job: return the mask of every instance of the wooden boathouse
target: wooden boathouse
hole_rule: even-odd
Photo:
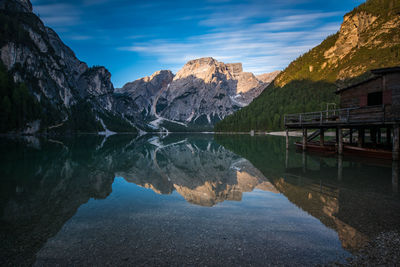
[[[372,77],[359,83],[343,88],[338,89],[336,92],[340,97],[340,108],[316,112],[285,115],[284,122],[286,130],[286,143],[288,149],[289,141],[289,131],[301,129],[303,134],[302,142],[297,142],[296,145],[304,150],[316,150],[333,153],[344,154],[354,154],[380,158],[390,158],[394,160],[399,160],[400,93],[400,65],[399,67],[385,68],[372,70]],[[334,130],[336,133],[334,140],[325,141],[325,133],[330,130]],[[308,130],[315,130],[312,134],[308,135]],[[319,142],[315,140],[319,137]]]

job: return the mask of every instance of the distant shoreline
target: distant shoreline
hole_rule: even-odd
[[[286,136],[286,132],[284,131],[279,131],[277,132],[267,132],[266,135],[279,136]],[[300,131],[289,131],[289,136],[294,137],[300,137],[302,136],[302,132]],[[326,131],[325,136],[329,136],[333,137],[337,134],[334,132],[327,132]]]
[[[266,132],[266,135],[279,136],[286,136],[286,132],[284,131],[279,131],[277,132]],[[294,137],[298,137],[302,136],[302,132],[296,131],[289,131],[289,136]]]

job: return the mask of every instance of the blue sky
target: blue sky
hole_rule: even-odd
[[[64,42],[74,50],[79,59],[91,65],[102,65],[109,69],[112,74],[112,81],[117,89],[127,82],[149,75],[160,69],[171,69],[175,74],[188,60],[210,56],[226,63],[242,62],[244,70],[259,74],[285,68],[290,62],[322,41],[325,37],[338,31],[344,14],[365,1],[362,0],[190,0],[157,0],[153,1],[119,0],[73,0],[65,1],[43,0],[32,0],[34,11],[49,26],[56,30]]]

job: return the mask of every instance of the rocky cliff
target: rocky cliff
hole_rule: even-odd
[[[32,12],[32,6],[29,0],[0,0],[0,17],[1,23],[0,54],[1,62],[5,67],[12,80],[16,83],[25,83],[34,99],[39,105],[42,110],[37,116],[37,127],[32,131],[54,131],[58,130],[99,131],[107,127],[116,129],[123,128],[133,130],[129,123],[123,119],[115,112],[116,101],[113,96],[114,88],[110,80],[111,74],[103,67],[88,67],[87,64],[77,59],[73,51],[63,43],[57,34],[51,29],[45,26],[41,20]],[[1,96],[2,100],[12,98],[13,90]],[[24,119],[23,128],[30,124]],[[11,118],[6,118],[6,122],[10,124]],[[83,112],[86,116],[81,116]]]
[[[163,71],[158,71],[151,75],[126,84],[121,88],[116,90],[116,93],[125,101],[119,101],[118,112],[123,113],[125,117],[139,117],[138,119],[143,122],[141,125],[143,129],[146,129],[146,122],[154,120],[156,115],[154,103],[156,103],[158,98],[163,91],[166,90],[169,85],[172,81],[174,77],[173,73],[168,70],[161,70]]]
[[[241,63],[226,64],[211,58],[202,58],[189,61],[174,77],[170,71],[155,72],[152,76],[143,78],[127,84],[116,92],[132,98],[125,110],[132,110],[131,106],[135,105],[142,115],[152,128],[164,127],[171,130],[197,130],[212,129],[214,123],[231,114],[235,111],[247,105],[262,92],[265,87],[274,79],[279,72],[264,75],[258,78],[253,73],[243,72]]]
[[[157,103],[157,111],[161,116],[172,120],[190,124],[207,124],[211,125],[244,106],[248,105],[252,100],[251,95],[245,95],[245,93],[267,86],[259,80],[251,73],[243,72],[241,63],[229,64],[225,64],[212,58],[201,58],[195,60],[189,61],[176,75],[167,90],[163,91]]]

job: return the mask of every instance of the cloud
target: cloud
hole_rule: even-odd
[[[73,40],[78,41],[82,41],[89,40],[93,39],[93,36],[85,35],[69,35],[71,36],[67,36],[67,38]]]
[[[45,4],[41,5],[35,5],[34,10],[44,21],[47,25],[51,25],[52,27],[63,26],[61,27],[76,25],[81,22],[81,11],[75,6],[68,4]]]
[[[89,6],[100,5],[108,3],[113,2],[112,0],[84,0],[83,3],[85,6]]]
[[[320,23],[322,19],[338,16],[338,12],[316,12],[312,13],[291,15],[278,18],[273,18],[268,21],[251,24],[236,24],[229,27],[221,27],[217,26],[209,33],[198,35],[189,36],[183,39],[156,39],[143,42],[138,41],[131,45],[119,47],[120,50],[131,51],[139,54],[156,56],[162,64],[183,65],[187,61],[195,58],[211,56],[221,61],[230,62],[242,62],[246,71],[250,71],[259,74],[284,68],[293,60],[319,43],[328,35],[336,32],[339,28],[341,22]],[[237,20],[246,20],[248,16],[244,15]],[[215,24],[223,25],[222,20]],[[229,20],[229,15],[223,19]]]
[[[231,1],[232,0],[207,0],[207,2],[214,3],[227,3]]]
[[[262,73],[285,68],[290,62],[322,41],[326,36],[339,30],[343,15],[357,4],[349,4],[349,0],[200,0],[196,1],[176,0],[172,1],[156,0],[148,1],[136,0],[32,0],[34,7],[34,11],[40,15],[46,25],[53,27],[63,40],[90,64],[104,64],[112,70],[114,77],[126,72],[126,69],[134,70],[140,75],[162,67],[175,71],[182,67],[188,60],[201,57],[211,56],[223,62],[242,62],[245,70],[257,73]],[[132,79],[130,72],[127,79]],[[364,0],[354,0],[358,3]]]
[[[328,12],[326,13],[318,13],[304,14],[287,16],[280,19],[275,19],[271,21],[263,23],[255,24],[254,27],[268,28],[268,30],[279,31],[288,30],[286,29],[303,28],[313,26],[314,22],[318,20],[331,17],[338,16],[343,13],[337,12]]]

